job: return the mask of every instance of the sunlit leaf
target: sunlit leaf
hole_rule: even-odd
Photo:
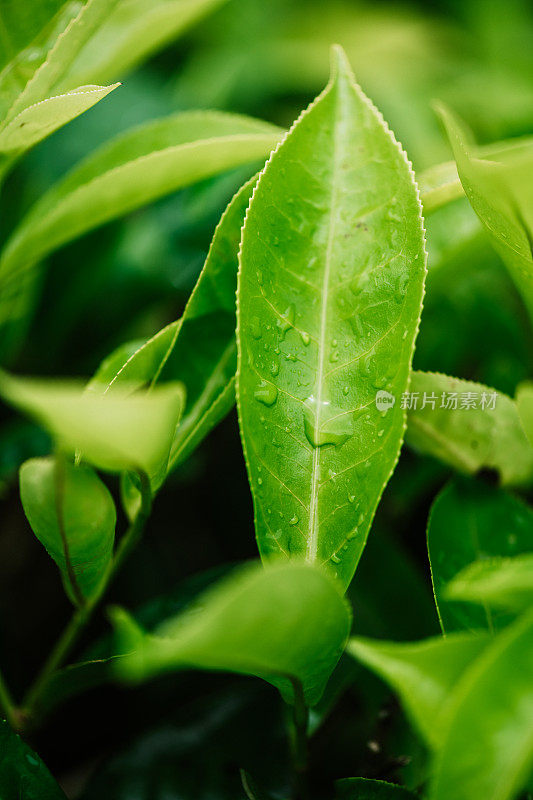
[[[533,479],[533,449],[525,436],[519,419],[516,405],[509,397],[484,385],[436,373],[426,373],[414,371],[409,390],[417,404],[408,411],[406,438],[406,443],[421,453],[433,456],[463,473],[475,474],[482,469],[496,470],[503,485],[513,486],[528,485]]]
[[[448,484],[437,497],[431,510],[428,527],[428,547],[435,597],[442,626],[445,631],[488,629],[500,628],[509,622],[509,615],[495,613],[488,605],[483,608],[468,602],[451,602],[447,587],[450,581],[470,565],[481,565],[493,557],[510,557],[533,550],[533,511],[525,504],[503,491],[478,481],[468,480],[455,480]]]
[[[294,682],[301,682],[308,704],[316,704],[341,653],[349,631],[350,619],[348,608],[332,578],[319,567],[300,562],[263,566],[251,566],[232,575],[217,585],[200,599],[190,611],[169,620],[151,634],[144,633],[124,610],[117,609],[113,616],[118,632],[118,652],[126,655],[115,663],[116,674],[123,679],[136,682],[170,671],[190,668],[227,670],[260,676],[277,686],[287,700],[293,700]]]
[[[114,502],[107,488],[92,469],[84,465],[76,467],[65,461],[41,458],[25,461],[20,472],[20,489],[22,504],[33,531],[59,567],[66,590],[71,600],[78,605],[93,596],[99,586],[112,558],[116,517]]]
[[[519,386],[517,393],[516,402],[521,423],[524,430],[533,448],[533,384],[526,383]]]
[[[396,462],[403,435],[404,413],[400,406],[376,408],[377,391],[387,400],[390,393],[401,394],[406,388],[420,312],[425,270],[424,242],[418,194],[408,162],[381,117],[354,82],[342,51],[335,49],[333,75],[326,89],[301,117],[269,161],[257,184],[243,230],[238,297],[238,401],[241,429],[255,509],[257,539],[262,554],[305,555],[308,560],[327,563],[347,586],[359,560],[379,498]]]

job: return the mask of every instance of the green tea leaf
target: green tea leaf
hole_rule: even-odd
[[[23,313],[14,306],[29,279],[28,275],[38,261],[55,249],[91,230],[117,217],[132,211],[164,195],[233,167],[266,157],[280,138],[280,130],[274,126],[246,117],[218,112],[186,112],[145,124],[120,136],[90,156],[44,195],[28,213],[7,243],[0,261],[0,324],[9,320],[17,313]]]
[[[90,108],[119,86],[118,84],[107,86],[81,86],[75,90],[64,94],[47,98],[25,108],[6,125],[0,132],[0,152],[20,151],[29,148],[74,118]]]
[[[470,635],[472,634],[452,634],[445,638],[431,638],[417,643],[399,643],[357,638],[350,639],[347,649],[350,654],[375,672],[397,692],[408,716],[430,746],[437,747],[442,739],[442,716],[445,705],[448,701],[459,678],[487,645],[489,638],[487,634]]]
[[[516,148],[503,148],[500,153],[494,153],[490,159],[482,157],[471,144],[469,133],[459,118],[448,109],[439,104],[438,109],[446,128],[453,150],[460,178],[470,203],[488,232],[495,248],[506,264],[522,296],[531,316],[533,316],[533,219],[531,212],[533,173],[533,144],[519,142]]]
[[[529,383],[523,383],[518,388],[516,402],[521,423],[531,445],[533,446],[533,384]]]
[[[7,722],[0,720],[0,797],[4,800],[66,800],[66,797],[44,764],[36,753],[31,750],[19,736],[13,732]]]
[[[457,600],[480,604],[494,608],[501,608],[515,612],[526,610],[533,607],[533,551],[513,558],[494,558],[473,563],[461,571],[446,588],[445,597],[449,600]]]
[[[372,780],[361,778],[345,778],[335,782],[336,796],[337,800],[412,800],[417,796],[403,787],[397,785],[378,780]]]
[[[120,345],[105,358],[101,363],[91,379],[87,382],[86,390],[97,393],[105,393],[109,388],[111,384],[127,362],[148,342],[147,338],[130,341]],[[147,381],[139,379],[139,386]]]
[[[148,3],[144,0],[129,0],[120,3],[111,11],[102,27],[81,51],[71,67],[68,77],[68,84],[78,85],[98,75],[98,80],[107,81],[107,75],[113,76],[111,80],[123,75],[148,57],[157,50],[167,45],[183,33],[192,25],[225,1],[223,0],[152,0]]]
[[[96,592],[112,559],[116,518],[114,502],[108,490],[92,469],[86,466],[75,466],[61,459],[42,458],[26,461],[20,469],[20,494],[25,513],[36,536],[59,567],[67,594],[76,605],[80,605]]]
[[[253,195],[243,231],[238,294],[238,405],[242,436],[255,506],[256,532],[261,554],[304,555],[309,561],[327,563],[346,587],[356,569],[379,498],[396,462],[404,431],[404,412],[399,406],[376,408],[376,391],[388,401],[389,393],[401,394],[406,388],[420,312],[425,272],[424,238],[417,189],[408,162],[381,117],[354,82],[342,51],[335,49],[332,80],[314,103],[304,112],[266,166]]]
[[[169,469],[182,462],[232,406],[234,401],[234,378],[236,366],[235,319],[235,296],[237,281],[237,254],[243,220],[257,177],[256,175],[239,190],[226,209],[216,229],[205,264],[181,319],[162,330],[142,347],[123,365],[109,385],[110,391],[124,382],[133,385],[155,380],[172,381],[179,380],[186,388],[186,407],[172,444]]]
[[[508,615],[496,615],[488,606],[481,608],[476,604],[451,602],[447,589],[448,584],[469,565],[482,564],[488,559],[500,556],[515,556],[522,553],[533,551],[533,512],[528,506],[505,492],[486,485],[480,481],[464,480],[454,480],[443,489],[433,504],[428,522],[428,548],[435,598],[442,627],[445,632],[485,628],[492,630],[505,626],[509,621]]]
[[[266,568],[254,564],[222,581],[200,598],[191,610],[167,621],[152,634],[144,634],[124,611],[119,609],[114,612],[114,621],[118,631],[118,652],[127,654],[115,664],[118,677],[130,681],[140,681],[165,672],[194,667],[201,669],[228,670],[262,677],[277,687],[288,701],[292,700],[294,682],[301,682],[307,702],[312,705],[319,700],[326,682],[342,651],[350,629],[350,613],[332,578],[318,567],[301,562],[272,564]]]
[[[84,459],[99,468],[112,471],[132,470],[147,474],[155,486],[166,472],[170,446],[184,403],[183,388],[178,384],[172,384],[142,393],[138,392],[130,396],[117,393],[101,396],[83,391],[83,387],[71,382],[12,377],[0,372],[0,395],[6,401],[38,420],[51,434],[60,448],[71,454],[81,452]]]
[[[407,419],[406,443],[421,453],[433,456],[463,473],[475,474],[482,469],[492,469],[498,471],[502,485],[513,486],[529,485],[533,479],[533,449],[524,434],[519,418],[516,405],[509,397],[484,385],[436,373],[426,373],[413,371],[410,385],[411,403]],[[416,397],[416,408],[412,406]]]
[[[529,612],[500,634],[465,674],[457,686],[450,704],[445,713],[445,734],[436,760],[433,786],[430,794],[431,800],[510,800],[525,786],[533,763],[533,627],[533,613]]]

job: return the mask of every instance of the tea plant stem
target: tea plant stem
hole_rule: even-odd
[[[16,727],[16,714],[14,702],[9,689],[2,673],[0,671],[0,713],[5,714],[6,719],[12,727]]]
[[[308,742],[307,735],[308,727],[309,711],[305,701],[302,684],[296,680],[292,681],[294,693],[294,705],[292,711],[292,737],[293,783],[293,800],[307,800],[308,796],[307,778],[308,760]]]
[[[37,678],[29,690],[24,700],[23,707],[24,719],[31,720],[35,718],[41,698],[52,676],[63,664],[100,603],[113,579],[140,538],[151,509],[151,490],[148,476],[140,472],[141,494],[141,506],[133,521],[122,538],[108,570],[94,596],[82,606],[78,608],[54,647]]]

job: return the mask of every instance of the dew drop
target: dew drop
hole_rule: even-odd
[[[280,318],[277,323],[281,338],[284,339],[286,334],[289,329],[293,327],[295,319],[295,306],[292,304],[287,308],[281,320]]]
[[[340,557],[339,557],[336,553],[331,556],[331,561],[336,564],[339,564],[341,561]]]
[[[354,495],[349,495],[348,497],[348,501],[351,505],[352,504],[354,503],[356,498],[355,497]]]
[[[300,336],[304,345],[308,346],[310,342],[310,336],[307,332],[303,331],[300,331]]]
[[[347,385],[346,384],[343,388],[343,393],[345,396],[349,394],[349,386]]]
[[[280,367],[278,362],[273,362],[271,366],[271,367],[270,371],[273,377],[278,376]]]
[[[258,283],[261,285],[263,285],[263,273],[259,270],[257,270],[256,274]]]
[[[257,316],[252,317],[250,326],[252,335],[254,339],[259,340],[262,336],[260,321]]]
[[[297,525],[299,521],[299,517],[295,515],[289,521],[289,525],[293,526]]]
[[[333,362],[337,362],[339,358],[339,355],[337,351],[333,351],[330,355],[330,361]]]
[[[278,390],[274,385],[262,380],[261,382],[255,390],[254,395],[255,399],[267,406],[271,406],[277,401]]]
[[[304,429],[306,437],[313,447],[320,447],[326,445],[342,446],[354,433],[353,413],[344,413],[338,408],[327,401],[320,401],[312,395],[304,402]]]

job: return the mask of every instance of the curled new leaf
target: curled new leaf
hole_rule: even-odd
[[[400,394],[406,389],[421,307],[425,270],[424,239],[417,188],[406,157],[374,107],[355,83],[341,49],[334,50],[332,79],[324,91],[300,117],[261,174],[248,211],[242,237],[238,298],[238,405],[241,430],[254,501],[257,538],[262,555],[305,555],[308,560],[327,564],[347,586],[361,554],[378,501],[397,460],[404,429],[404,409],[388,404],[391,394]]]
[[[66,461],[42,458],[30,460],[24,463],[20,472],[20,494],[25,513],[36,536],[59,567],[67,593],[75,604],[81,604],[92,597],[98,589],[112,558],[116,518],[114,502],[108,490],[93,470],[86,466],[74,466]]]
[[[168,621],[151,634],[143,633],[124,610],[116,610],[113,615],[118,634],[118,650],[125,656],[115,662],[116,675],[124,680],[139,681],[173,670],[191,668],[227,670],[259,676],[275,685],[287,700],[292,700],[295,683],[301,684],[307,702],[312,705],[319,700],[326,682],[342,651],[350,629],[350,613],[332,578],[319,567],[300,562],[262,567],[255,565],[233,574],[201,597],[191,610]]]
[[[467,474],[475,474],[483,468],[498,471],[502,485],[515,486],[528,485],[533,479],[533,449],[524,434],[515,402],[511,398],[484,385],[436,373],[427,373],[414,371],[410,387],[406,437],[406,443],[418,451],[432,456]]]

